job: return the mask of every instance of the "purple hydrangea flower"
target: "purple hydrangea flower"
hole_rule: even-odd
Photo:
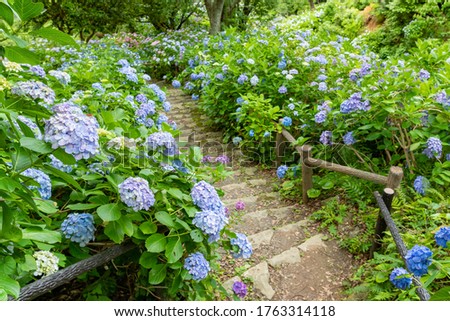
[[[171,103],[169,101],[165,101],[164,103],[163,101],[163,108],[165,112],[169,112],[171,109]]]
[[[327,145],[332,145],[332,132],[330,131],[323,131],[320,136],[320,138],[319,140],[322,144]]]
[[[61,171],[68,173],[72,172],[73,168],[72,166],[68,165],[66,165],[60,160],[53,155],[50,155],[49,157],[51,161],[50,164],[53,167]]]
[[[286,94],[287,92],[287,87],[283,85],[279,87],[278,92],[281,94]]]
[[[190,194],[194,204],[204,211],[210,210],[221,214],[224,210],[224,206],[217,193],[213,186],[208,183],[204,181],[200,181],[194,185],[192,189]]]
[[[173,80],[172,82],[172,86],[175,88],[180,88],[181,86],[181,85],[180,81],[176,80]]]
[[[225,212],[223,211],[218,212],[209,210],[204,210],[196,213],[195,217],[192,222],[193,224],[209,236],[208,242],[212,243],[217,241],[220,236],[220,232],[225,226],[228,222],[228,218],[225,216]]]
[[[199,95],[197,94],[192,94],[191,98],[193,98],[191,99],[195,101],[199,99]]]
[[[210,270],[210,266],[208,262],[205,258],[202,253],[198,252],[197,252],[190,255],[185,259],[184,268],[187,270],[194,280],[199,281],[205,278]]]
[[[245,209],[245,203],[242,201],[237,201],[235,205],[236,210],[240,211]]]
[[[430,78],[430,74],[427,70],[423,69],[422,68],[419,72],[418,76],[421,81],[425,81],[429,79]]]
[[[152,84],[148,85],[148,88],[152,89],[153,91],[157,96],[160,102],[162,102],[166,101],[166,96],[165,92],[161,90],[159,86],[155,84]]]
[[[92,215],[88,213],[73,213],[68,215],[66,219],[62,222],[61,227],[61,231],[65,238],[69,239],[73,242],[78,243],[82,247],[86,246],[89,241],[94,240],[94,235],[95,231],[94,220]]]
[[[150,117],[154,115],[155,113],[155,102],[151,100],[149,100],[146,102],[141,104],[139,108],[135,111],[135,115],[137,123],[142,124],[149,128],[150,128],[154,126],[154,120]]]
[[[425,195],[427,187],[428,189],[430,185],[430,184],[428,180],[425,177],[421,176],[417,176],[415,180],[414,181],[413,186],[416,192],[422,195]]]
[[[230,239],[230,243],[232,246],[236,246],[232,255],[235,258],[240,258],[249,259],[253,252],[252,247],[252,246],[247,237],[247,236],[241,233],[236,233],[236,238],[234,238]]]
[[[406,262],[408,270],[412,272],[416,276],[420,277],[427,273],[429,265],[431,265],[432,261],[431,258],[433,253],[430,249],[425,246],[416,245],[408,251],[405,257]]]
[[[439,159],[442,155],[442,143],[440,139],[435,137],[432,137],[427,140],[427,147],[424,149],[423,154],[425,154],[430,159],[435,157]]]
[[[216,160],[215,159],[213,156],[207,155],[208,156],[203,156],[202,161],[202,163],[212,163]]]
[[[349,132],[348,132],[344,135],[343,140],[345,145],[351,145],[355,143],[356,141],[356,140],[353,135],[353,132],[351,131]]]
[[[229,157],[226,155],[220,155],[215,158],[215,162],[224,164],[228,164],[230,161]]]
[[[131,81],[132,82],[137,83],[139,82],[138,77],[136,73],[136,69],[131,67],[132,66],[125,66],[121,68],[119,68],[119,72],[126,76],[127,80]]]
[[[222,73],[219,73],[214,77],[218,80],[223,81],[224,79],[224,77]]]
[[[341,113],[346,114],[356,111],[360,110],[364,111],[368,111],[370,108],[370,104],[368,100],[362,101],[362,93],[358,92],[351,95],[350,98],[341,103],[340,108]]]
[[[50,105],[54,103],[55,97],[55,92],[49,87],[43,83],[39,81],[29,80],[31,81],[17,82],[11,89],[11,93],[15,95],[28,97],[34,99],[42,99],[46,103]]]
[[[447,244],[450,240],[450,227],[441,227],[435,234],[435,239],[437,244],[440,246],[444,248],[447,248]]]
[[[445,106],[450,106],[450,97],[447,95],[445,90],[440,91],[442,92],[437,93],[434,97],[436,102],[437,102]]]
[[[118,185],[120,197],[125,204],[130,207],[135,211],[143,210],[148,210],[154,205],[155,201],[154,195],[149,186],[148,181],[140,177],[130,177]]]
[[[252,128],[249,132],[249,136],[252,137],[254,137],[255,133],[253,129]]]
[[[24,171],[21,174],[32,179],[40,185],[38,186],[32,185],[26,186],[31,190],[37,190],[39,193],[42,199],[50,199],[52,192],[52,188],[51,181],[48,175],[41,171],[37,169],[33,168],[29,168]]]
[[[171,133],[167,132],[156,132],[152,134],[147,138],[147,143],[148,147],[152,150],[157,150],[162,147],[163,153],[164,155],[168,155],[173,156],[177,151],[177,146],[174,138]]]
[[[328,114],[328,112],[324,110],[322,110],[315,114],[315,122],[319,124],[325,122]]]
[[[248,80],[248,78],[245,74],[241,74],[238,78],[237,82],[242,85],[242,84]]]
[[[239,281],[235,281],[232,287],[232,288],[234,292],[238,297],[243,298],[247,295],[247,287],[245,283]]]
[[[326,83],[324,82],[320,82],[318,85],[318,90],[321,91],[327,91],[328,88]]]
[[[46,76],[46,72],[45,71],[41,66],[37,65],[33,66],[31,66],[29,70],[32,73],[42,78],[44,78]]]
[[[288,167],[286,165],[282,165],[278,167],[277,171],[277,175],[279,179],[281,179],[285,177],[287,170],[288,172]]]
[[[412,279],[409,275],[408,271],[402,268],[395,268],[391,273],[389,278],[393,285],[397,288],[403,290],[405,290],[410,287],[412,283]]]
[[[45,122],[45,131],[44,140],[51,143],[54,149],[61,147],[69,154],[73,155],[76,160],[84,159],[88,159],[99,153],[99,136],[97,132],[99,125],[95,117],[84,115],[80,109],[76,107],[60,104],[53,107],[53,111],[57,113]]]
[[[139,93],[141,94],[136,95],[135,100],[139,103],[144,104],[142,103],[147,103],[148,99],[145,94]]]

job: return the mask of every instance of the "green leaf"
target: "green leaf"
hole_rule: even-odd
[[[11,8],[7,5],[3,3],[0,3],[0,17],[2,17],[11,27],[14,23],[14,14]]]
[[[97,212],[97,213],[101,219],[105,222],[106,221],[110,222],[111,221],[115,221],[120,219],[122,217],[119,205],[114,203],[115,204],[108,204],[98,207]]]
[[[310,199],[311,198],[316,198],[320,196],[321,192],[322,191],[312,188],[307,191],[307,194]]]
[[[0,190],[4,190],[10,192],[14,192],[15,189],[22,189],[22,185],[17,181],[9,177],[3,177],[1,178],[0,179]]]
[[[19,283],[6,275],[0,275],[0,289],[4,289],[6,293],[16,298],[19,296],[20,292],[20,287]]]
[[[366,140],[371,141],[376,139],[380,137],[381,133],[377,132],[376,132],[369,134],[366,138]]]
[[[152,234],[156,232],[157,230],[157,226],[153,222],[147,221],[141,224],[140,223],[139,229],[145,234]]]
[[[118,244],[119,244],[124,240],[124,236],[125,234],[123,230],[121,225],[116,221],[112,221],[114,222],[109,222],[106,226],[104,230],[105,235],[106,235],[113,241]]]
[[[134,232],[134,227],[131,219],[126,216],[121,216],[121,217],[118,221],[118,222],[121,226],[124,233],[130,237],[133,236]]]
[[[43,154],[47,154],[52,152],[53,150],[50,145],[41,140],[35,138],[27,137],[22,137],[20,140],[20,145],[23,147],[36,152]]]
[[[174,223],[172,217],[166,212],[162,211],[155,213],[155,218],[162,224],[169,227],[173,227],[174,225]]]
[[[430,301],[449,301],[450,299],[450,286],[447,286],[440,289],[431,296]]]
[[[75,40],[69,35],[56,29],[52,28],[42,28],[31,32],[30,34],[38,36],[49,40],[57,43],[60,45],[68,45],[74,47],[79,48],[79,46]]]
[[[27,49],[18,47],[19,46],[7,46],[9,47],[5,47],[5,57],[9,59],[11,61],[19,63],[27,63],[32,65],[36,65],[40,63],[40,60],[38,56],[34,53]]]
[[[203,235],[201,231],[197,230],[192,230],[190,233],[190,235],[193,241],[197,243],[199,243],[203,241]]]
[[[169,188],[168,193],[174,197],[175,198],[181,200],[183,199],[183,195],[184,195],[181,191],[180,189],[176,188]]]
[[[411,152],[417,149],[421,144],[422,143],[419,142],[415,143],[410,146],[410,150]]]
[[[166,244],[166,238],[164,235],[160,234],[153,234],[146,240],[145,245],[148,251],[154,253],[158,253],[164,251]]]
[[[71,175],[61,171],[49,165],[44,165],[44,168],[49,172],[55,176],[56,176],[62,179],[67,183],[70,185],[71,185],[80,191],[83,191],[82,187],[78,184],[78,183]]]
[[[8,295],[4,289],[0,288],[0,301],[7,301],[8,299]]]
[[[154,254],[149,252],[143,252],[139,260],[139,264],[143,267],[147,269],[148,269],[152,268],[156,266],[158,262],[157,255]]]
[[[38,230],[31,228],[26,228],[26,229],[22,231],[23,235],[23,239],[28,239],[45,243],[51,244],[60,243],[61,241],[61,235],[59,232],[47,230]]]
[[[149,284],[154,285],[160,284],[166,278],[167,268],[166,264],[157,264],[149,273]]]
[[[62,148],[59,148],[53,151],[53,155],[65,164],[68,165],[75,165],[76,163],[76,159],[71,155],[65,152]]]
[[[100,204],[88,204],[78,203],[74,204],[70,204],[65,207],[71,210],[78,211],[82,211],[91,209],[99,207]]]
[[[42,212],[46,214],[53,214],[59,211],[58,210],[58,209],[53,201],[49,200],[36,199],[34,200],[38,209]]]
[[[174,263],[178,261],[181,257],[183,253],[183,247],[182,249],[181,239],[178,237],[174,238],[171,238],[166,247],[165,255],[167,259],[167,263]]]
[[[18,15],[22,21],[26,21],[38,16],[39,15],[44,11],[44,7],[43,3],[39,2],[36,3],[31,0],[13,0],[15,1],[8,0],[9,5],[11,6]]]
[[[382,283],[388,280],[389,278],[388,274],[383,272],[378,272],[375,277],[375,281],[378,283]]]
[[[7,37],[16,43],[17,46],[21,48],[24,48],[28,46],[28,43],[24,40],[19,37],[18,37],[14,35],[9,34],[5,34],[6,36]]]

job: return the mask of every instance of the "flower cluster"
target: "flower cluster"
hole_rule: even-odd
[[[197,212],[192,222],[193,224],[209,236],[208,242],[212,243],[217,241],[220,237],[220,232],[225,226],[228,222],[228,218],[224,215],[224,211],[218,212],[213,211],[209,210],[205,210],[200,212]]]
[[[39,81],[29,80],[31,81],[18,82],[12,87],[11,92],[16,95],[29,97],[33,99],[42,99],[45,103],[49,104],[53,104],[55,99],[55,92],[49,87],[43,83]]]
[[[330,131],[323,131],[320,136],[319,142],[320,141],[323,145],[332,145],[332,132]]]
[[[27,187],[31,190],[33,190],[37,189],[42,199],[50,199],[52,191],[52,187],[50,178],[48,175],[41,171],[37,169],[33,168],[29,168],[22,172],[22,175],[31,178],[39,184],[39,187],[34,185],[30,185]]]
[[[172,86],[175,88],[180,88],[181,86],[181,85],[180,81],[176,80],[173,80],[172,82]]]
[[[442,155],[442,143],[439,138],[432,137],[427,140],[427,147],[424,149],[423,154],[425,154],[430,159],[435,157],[439,159]]]
[[[288,170],[288,167],[286,165],[282,165],[277,168],[277,175],[279,179],[280,179],[284,178]]]
[[[80,109],[66,104],[60,104],[53,107],[53,111],[57,113],[45,122],[45,133],[44,140],[51,143],[54,149],[61,147],[69,154],[73,155],[76,160],[84,159],[88,159],[99,153],[99,136],[97,130],[100,126],[94,117],[84,115]]]
[[[351,131],[349,132],[348,132],[343,136],[343,140],[345,145],[351,145],[355,143],[356,141],[356,140],[353,135],[353,132]]]
[[[288,127],[292,125],[292,119],[290,117],[286,116],[282,119],[282,124],[286,127]]]
[[[41,66],[37,65],[33,66],[31,66],[28,71],[42,78],[44,78],[46,76],[46,72],[45,71]]]
[[[406,262],[408,270],[412,272],[414,275],[419,277],[427,273],[428,268],[432,261],[431,262],[432,251],[428,248],[424,246],[419,245],[415,245],[412,249],[408,251],[405,257]]]
[[[187,270],[194,280],[199,281],[205,278],[210,270],[210,266],[208,262],[205,258],[202,253],[198,252],[197,252],[188,256],[185,260],[184,264],[184,268]]]
[[[162,102],[166,101],[166,96],[165,92],[160,89],[158,85],[154,84],[150,84],[148,87],[153,90],[153,91],[157,96],[160,102]]]
[[[95,231],[94,220],[92,215],[88,213],[70,213],[67,217],[61,224],[61,230],[65,238],[69,239],[73,242],[77,243],[82,247],[86,246],[89,241],[94,240],[94,235]]]
[[[243,298],[247,295],[247,288],[246,284],[240,281],[235,281],[232,287],[233,292],[238,296],[238,297]]]
[[[360,110],[363,111],[368,111],[370,108],[370,104],[368,100],[363,101],[362,98],[362,92],[358,92],[351,95],[350,98],[341,103],[340,108],[341,113],[346,114]]]
[[[121,68],[119,68],[119,72],[125,75],[127,79],[128,80],[135,83],[138,83],[138,77],[136,73],[136,69],[130,66],[124,66]]]
[[[66,165],[60,160],[53,155],[50,155],[49,157],[51,161],[50,160],[50,165],[56,169],[68,173],[72,172],[73,168],[72,166],[68,165]]]
[[[144,125],[149,128],[150,128],[154,126],[154,122],[152,118],[149,117],[155,115],[155,102],[151,100],[142,103],[135,113],[136,119],[137,122]]]
[[[193,186],[190,194],[194,204],[204,211],[211,211],[219,213],[222,213],[224,209],[224,205],[220,199],[216,191],[213,186],[208,183],[204,181],[200,181]]]
[[[245,203],[242,201],[237,201],[235,205],[235,209],[238,211],[241,211],[245,209]]]
[[[158,148],[162,148],[163,150],[163,154],[172,156],[176,154],[177,150],[177,146],[174,138],[171,133],[167,132],[156,132],[152,134],[147,138],[147,143],[148,147],[152,150],[157,150]]]
[[[41,250],[34,253],[33,256],[35,258],[36,262],[36,270],[34,273],[35,276],[42,276],[40,275],[46,276],[50,275],[58,271],[58,266],[59,260],[57,256],[56,256],[52,253],[48,251]]]
[[[441,227],[435,234],[435,240],[438,245],[444,248],[447,248],[447,244],[450,240],[450,227]]]
[[[245,234],[240,233],[236,233],[236,238],[234,238],[230,239],[230,243],[233,247],[234,253],[232,254],[234,258],[242,258],[249,259],[253,252],[252,246]]]
[[[67,73],[63,71],[54,70],[50,70],[52,71],[49,71],[49,75],[50,75],[56,78],[62,85],[66,85],[70,83],[71,79],[71,76]]]
[[[425,177],[421,176],[417,176],[415,180],[414,181],[413,186],[416,192],[422,195],[425,195],[427,188],[429,188],[430,184],[428,180]]]
[[[411,286],[412,282],[412,280],[408,273],[405,269],[401,268],[395,268],[391,273],[389,278],[393,285],[397,288],[403,290],[405,290]]]
[[[125,204],[130,207],[135,211],[144,210],[142,209],[149,210],[153,206],[155,202],[155,198],[153,193],[150,188],[147,180],[139,177],[128,177],[125,181],[118,185],[120,197]]]

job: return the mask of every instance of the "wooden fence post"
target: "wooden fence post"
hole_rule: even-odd
[[[401,181],[403,177],[403,169],[397,166],[392,166],[390,169],[388,176],[387,181],[386,187],[394,190],[400,187]]]
[[[374,238],[370,251],[369,256],[370,254],[370,258],[373,258],[374,252],[375,252],[381,247],[381,243],[383,236],[384,231],[385,231],[387,226],[382,214],[380,212],[377,219]],[[382,198],[386,206],[390,213],[391,209],[392,201],[395,193],[393,189],[391,188],[385,188],[383,191]]]
[[[311,157],[311,153],[312,147],[308,145],[305,145],[301,147],[302,172],[302,196],[303,202],[305,205],[308,201],[308,193],[307,195],[308,190],[312,188],[313,186],[312,180],[313,176],[313,169],[307,165],[307,160]]]

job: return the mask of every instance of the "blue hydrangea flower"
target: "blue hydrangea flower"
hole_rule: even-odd
[[[418,76],[421,81],[424,81],[429,79],[430,77],[430,73],[426,70],[425,69],[421,69],[419,72]]]
[[[126,76],[127,80],[131,81],[132,82],[137,83],[139,82],[138,77],[136,73],[136,69],[131,67],[132,66],[125,66],[121,68],[119,68],[119,72]]]
[[[283,85],[279,87],[278,92],[281,94],[286,94],[287,92],[287,87]]]
[[[318,90],[321,91],[327,91],[328,88],[326,83],[324,82],[320,82],[318,85]]]
[[[97,132],[99,125],[95,117],[84,115],[80,109],[76,107],[68,107],[60,103],[52,108],[57,113],[45,122],[45,131],[44,140],[51,143],[54,149],[61,147],[69,154],[73,155],[76,160],[84,159],[88,159],[99,153],[99,136]]]
[[[26,186],[31,190],[37,190],[39,193],[42,199],[50,199],[52,191],[52,188],[51,181],[48,175],[41,171],[37,169],[33,168],[29,168],[27,169],[21,173],[22,175],[30,178],[37,182],[39,186],[40,187],[33,185]]]
[[[425,177],[421,176],[417,176],[415,180],[414,181],[413,186],[416,192],[422,195],[425,195],[427,187],[428,189],[430,185],[430,184],[428,180]]]
[[[322,110],[315,114],[315,122],[319,124],[325,122],[328,114],[328,112],[324,110]]]
[[[277,168],[277,175],[279,179],[281,179],[285,177],[287,170],[288,172],[288,167],[286,165],[282,165]]]
[[[425,154],[430,159],[435,157],[439,159],[442,155],[442,143],[440,139],[435,137],[432,137],[427,140],[427,147],[424,149],[423,154]]]
[[[320,74],[317,78],[317,80],[321,81],[325,81],[328,77],[326,75],[322,74]]]
[[[154,205],[155,201],[154,195],[149,186],[148,181],[140,177],[129,177],[123,182],[118,185],[120,197],[125,204],[130,207],[135,211],[144,210],[148,210]]]
[[[246,284],[240,281],[235,281],[232,287],[232,289],[237,296],[241,298],[244,298],[247,294],[247,288]]]
[[[228,218],[225,215],[224,211],[218,212],[208,210],[204,210],[206,211],[197,212],[194,219],[193,219],[192,223],[206,234],[209,236],[208,242],[212,243],[217,241],[220,236],[220,232],[225,226],[228,222]]]
[[[232,246],[238,247],[234,249],[234,253],[231,254],[235,258],[240,258],[249,259],[253,252],[252,247],[252,246],[247,237],[247,236],[241,233],[236,233],[236,238],[229,239]]]
[[[318,109],[319,111],[323,111],[330,112],[331,110],[330,103],[329,101],[325,101],[323,104],[319,105],[318,104]]]
[[[250,80],[250,84],[253,86],[256,86],[259,82],[259,78],[255,75],[253,76],[252,76]]]
[[[136,95],[135,99],[137,102],[142,104],[143,103],[147,103],[148,99],[145,94],[139,93],[141,94]]]
[[[199,95],[197,94],[192,94],[191,98],[193,98],[191,99],[195,101],[199,99]]]
[[[282,119],[282,124],[286,127],[288,127],[292,125],[292,119],[290,117],[286,116]]]
[[[283,70],[284,69],[286,68],[287,64],[285,59],[282,59],[278,64],[278,68]]]
[[[165,112],[169,112],[171,109],[171,103],[167,101],[166,100],[163,104],[163,108]]]
[[[353,135],[353,132],[351,131],[349,132],[348,132],[344,135],[343,140],[345,145],[351,145],[355,143],[356,141],[356,140]]]
[[[237,82],[242,85],[242,84],[248,80],[248,78],[245,74],[241,74],[238,78]]]
[[[219,73],[214,77],[218,80],[223,81],[224,79],[224,77],[222,73]]]
[[[291,104],[287,104],[289,105],[287,106],[290,110],[294,110],[295,109],[295,105],[293,103],[289,103]]]
[[[363,111],[368,111],[370,108],[370,104],[368,100],[362,101],[362,92],[358,92],[351,95],[350,98],[341,103],[340,108],[341,113],[346,114],[360,110]]]
[[[403,290],[405,290],[410,287],[412,283],[412,279],[409,275],[408,271],[402,268],[395,268],[391,273],[389,278],[393,285],[397,288]]]
[[[104,93],[105,91],[105,90],[102,84],[98,82],[95,82],[97,83],[93,83],[92,86],[91,84],[92,88],[101,93]]]
[[[319,140],[322,144],[327,145],[332,145],[332,132],[330,131],[323,131],[320,136],[320,138]]]
[[[441,227],[435,234],[435,239],[437,244],[442,247],[445,248],[447,248],[447,242],[449,242],[450,240],[450,227]]]
[[[450,98],[447,94],[445,90],[440,91],[442,92],[437,93],[434,97],[436,102],[437,102],[445,106],[446,106],[450,107]]]
[[[143,103],[142,103],[138,109],[135,112],[136,121],[140,124],[142,124],[149,128],[153,127],[154,125],[154,120],[150,117],[155,114],[155,102],[151,100],[147,101],[149,102]]]
[[[232,140],[232,141],[234,145],[238,145],[242,140],[242,138],[240,137],[234,137]]]
[[[210,270],[210,266],[208,262],[205,258],[202,253],[198,252],[197,252],[188,256],[185,260],[184,264],[184,268],[187,270],[194,280],[199,281],[205,278]]]
[[[156,132],[152,134],[147,138],[147,143],[148,147],[152,150],[157,150],[162,147],[163,153],[164,155],[168,155],[172,156],[176,154],[177,150],[177,145],[175,140],[171,133],[167,132]]]
[[[37,65],[33,66],[31,66],[29,70],[32,73],[42,78],[44,78],[46,76],[46,72],[45,71],[41,66]]]
[[[166,101],[166,96],[165,92],[161,90],[159,86],[155,84],[152,84],[148,85],[148,88],[152,89],[153,91],[157,96],[160,102],[162,102]]]
[[[15,83],[11,89],[11,93],[15,95],[28,97],[34,99],[42,99],[46,103],[50,105],[54,103],[55,97],[55,92],[49,87],[43,83],[39,81],[30,80],[30,81],[19,82]]]
[[[249,132],[249,136],[252,137],[254,137],[255,134],[253,129],[252,128]]]
[[[184,89],[189,90],[193,90],[195,88],[194,84],[190,83],[192,82],[187,82],[184,87]]]
[[[420,277],[428,272],[428,268],[432,262],[431,258],[433,253],[430,249],[425,246],[416,245],[408,251],[405,257],[406,262],[408,270],[412,272],[416,276]]]
[[[68,165],[66,165],[60,160],[53,155],[50,155],[49,157],[51,161],[50,164],[53,167],[61,171],[68,173],[72,172],[73,168],[72,166]]]
[[[67,217],[61,224],[61,231],[65,238],[69,239],[73,242],[78,243],[82,247],[86,246],[87,243],[94,239],[95,228],[94,224],[94,220],[92,215],[88,213],[70,213]]]
[[[264,138],[266,138],[270,137],[270,132],[269,131],[265,131],[263,135]]]
[[[213,186],[208,183],[204,181],[200,181],[194,185],[192,189],[190,194],[194,204],[204,211],[212,211],[218,213],[224,212],[224,205],[221,200]]]
[[[181,86],[181,85],[180,81],[176,80],[173,80],[172,82],[172,86],[175,88],[180,88]]]

